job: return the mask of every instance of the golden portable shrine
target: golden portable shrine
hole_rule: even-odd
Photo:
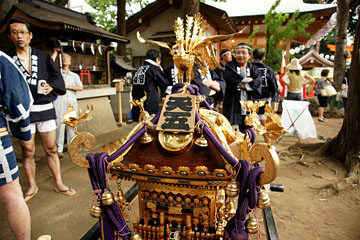
[[[98,218],[101,224],[102,239],[227,239],[248,239],[248,233],[257,233],[259,223],[252,212],[256,208],[267,208],[270,203],[269,195],[261,188],[275,179],[279,170],[279,159],[272,144],[254,144],[256,130],[260,134],[267,133],[273,141],[284,133],[279,117],[266,105],[266,128],[261,125],[256,113],[265,102],[243,102],[242,104],[250,113],[246,119],[246,124],[253,127],[242,133],[234,131],[226,118],[206,105],[204,97],[199,95],[197,88],[188,82],[183,83],[182,78],[184,71],[191,80],[193,61],[200,61],[199,67],[208,65],[211,69],[218,66],[211,44],[241,33],[205,38],[207,24],[200,15],[193,17],[188,17],[185,31],[182,20],[178,18],[175,23],[176,43],[171,49],[167,43],[143,40],[138,33],[139,40],[144,43],[149,43],[168,48],[174,57],[175,65],[180,69],[179,74],[180,83],[171,95],[166,96],[162,109],[155,115],[150,116],[143,107],[146,96],[139,101],[132,101],[133,105],[139,106],[145,117],[144,121],[138,124],[123,141],[113,144],[111,149],[105,153],[88,154],[86,159],[79,155],[79,147],[92,148],[95,144],[95,139],[92,134],[84,132],[77,133],[69,145],[70,157],[77,165],[88,168],[91,183],[98,200],[89,211],[92,216]],[[124,210],[128,204],[120,187],[114,197],[108,185],[109,178],[118,180],[119,187],[122,180],[136,181],[138,185],[139,209],[139,220],[134,223],[132,232],[124,219]],[[86,119],[92,116],[92,109],[88,109],[86,113],[77,118],[71,115],[72,110],[65,116],[65,122],[75,128],[79,118]],[[265,168],[255,167],[253,163],[265,160]]]

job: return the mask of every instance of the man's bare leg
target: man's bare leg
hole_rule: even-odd
[[[63,184],[61,176],[60,162],[57,154],[56,137],[56,130],[52,130],[54,131],[44,132],[39,132],[44,150],[47,155],[47,160],[49,168],[53,175],[55,183],[55,188],[62,191],[66,191],[70,188]]]
[[[30,229],[31,225],[31,221],[30,214],[28,207],[23,197],[23,193],[20,186],[19,181],[19,177],[17,179],[7,184],[0,186],[0,200],[4,205],[7,212],[8,222],[10,227],[14,233],[17,240],[30,240],[31,235],[31,231]]]
[[[270,143],[270,139],[268,135],[267,134],[266,132],[264,135],[263,133],[264,142],[269,144]],[[264,126],[266,126],[266,120],[260,120],[261,124]]]
[[[20,142],[22,149],[23,160],[24,164],[24,168],[27,178],[29,186],[30,187],[26,190],[25,195],[26,196],[33,194],[33,193],[38,191],[38,189],[35,178],[36,166],[34,158],[35,152],[35,134],[32,134],[32,136],[31,140],[27,141],[20,141]]]

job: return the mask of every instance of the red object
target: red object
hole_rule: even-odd
[[[283,87],[282,91],[280,95],[280,97],[284,97],[285,93],[285,89],[286,85],[283,83],[282,78],[285,74],[286,73],[280,73],[279,80],[282,87]]]
[[[84,76],[85,77],[87,77],[87,81],[89,85],[91,81],[90,72],[90,70],[80,70],[80,72],[81,82],[83,83]]]

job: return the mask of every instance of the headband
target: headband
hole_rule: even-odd
[[[232,52],[229,50],[227,51],[222,54],[221,53],[221,57],[225,55],[229,52]]]
[[[247,49],[252,52],[252,48],[250,46],[244,45],[239,45],[234,49],[236,50],[240,48],[244,48]]]

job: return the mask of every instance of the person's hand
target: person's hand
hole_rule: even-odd
[[[249,77],[247,77],[248,83],[252,82],[253,80],[253,78]]]
[[[46,84],[44,89],[43,92],[44,90],[44,95],[46,95],[50,93],[53,89],[49,84]]]
[[[208,80],[205,80],[201,82],[206,86],[210,88],[212,85],[212,81]]]

